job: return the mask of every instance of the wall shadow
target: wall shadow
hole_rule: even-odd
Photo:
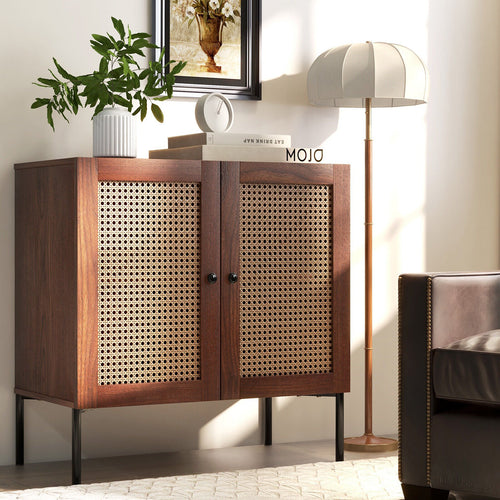
[[[272,115],[279,113],[274,119],[282,121],[283,125],[287,124],[297,129],[296,135],[300,137],[301,144],[293,145],[298,146],[314,147],[321,144],[329,138],[338,129],[339,115],[339,108],[313,106],[315,112],[311,112],[313,107],[309,103],[307,93],[307,72],[297,74],[291,75],[284,75],[278,78],[263,82],[263,98],[267,102],[268,113]]]
[[[219,417],[237,403],[237,401],[215,401],[190,403],[93,409],[84,411],[82,417],[82,458],[131,455],[200,449],[200,430],[211,421]],[[65,407],[44,402],[27,400],[25,404],[25,414],[26,430],[25,449],[26,463],[67,459],[71,456],[71,411]],[[242,446],[261,443],[258,405],[255,404],[254,424],[248,429],[242,429],[229,446]],[[226,426],[222,425],[217,426],[221,433],[227,432],[230,422]],[[63,449],[67,449],[67,457],[60,456]],[[47,441],[53,444],[47,449]],[[183,437],[181,442],[179,436]]]

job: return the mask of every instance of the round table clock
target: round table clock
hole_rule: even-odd
[[[227,132],[232,126],[234,114],[232,106],[229,100],[219,93],[212,93],[203,96],[196,102],[195,113],[197,123],[203,132]]]

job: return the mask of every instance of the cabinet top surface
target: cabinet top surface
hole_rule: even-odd
[[[85,157],[71,157],[67,158],[18,163],[13,166],[15,170],[35,168],[62,166],[74,167],[78,165],[90,167],[92,166],[105,167],[130,167],[139,168],[153,165],[166,167],[178,165],[189,166],[201,166],[202,164],[219,163],[238,163],[246,165],[263,165],[276,164],[276,162],[252,162],[248,161],[242,162],[228,162],[210,161],[177,159],[163,159],[98,157],[99,158]],[[344,164],[310,163],[304,162],[299,163],[285,162],[281,162],[280,165],[301,165],[309,167],[330,165],[337,166],[349,166]]]

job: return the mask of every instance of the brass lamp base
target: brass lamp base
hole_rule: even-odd
[[[383,452],[396,450],[398,446],[398,442],[394,439],[377,437],[372,434],[365,434],[361,437],[347,438],[344,441],[344,449],[349,451],[370,452]]]

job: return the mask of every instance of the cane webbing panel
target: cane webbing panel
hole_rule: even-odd
[[[240,191],[240,376],[247,377],[330,373],[332,368],[332,195],[330,186],[318,185],[242,184]]]
[[[99,182],[98,247],[98,380],[100,385],[196,380],[200,378],[199,295],[200,251],[200,184],[152,182]]]

